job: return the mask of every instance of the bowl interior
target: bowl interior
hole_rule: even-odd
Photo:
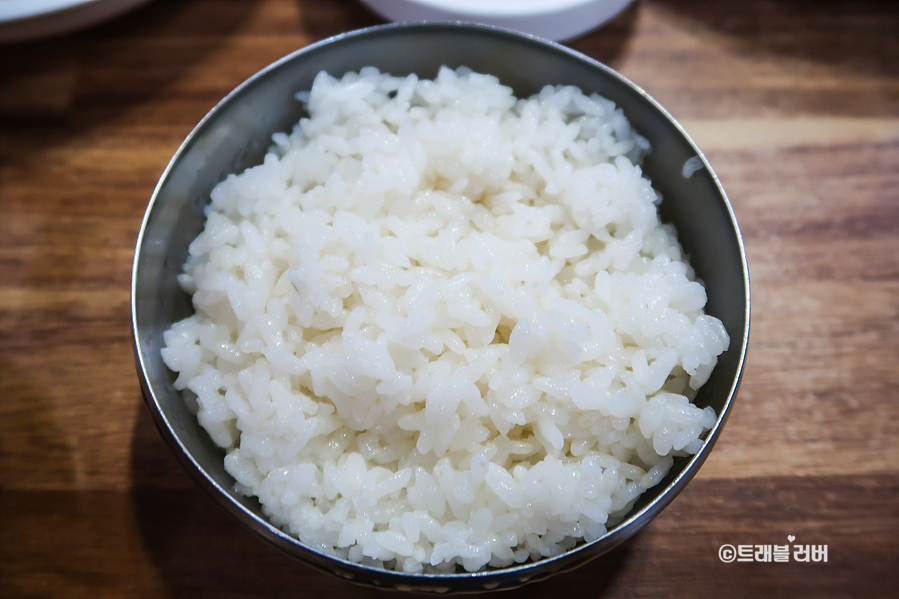
[[[720,429],[739,380],[748,330],[748,277],[740,237],[729,206],[715,176],[707,165],[688,179],[683,176],[684,163],[699,153],[673,120],[641,90],[608,69],[566,48],[498,29],[477,26],[434,24],[411,26],[384,26],[338,36],[298,51],[257,74],[222,101],[197,127],[178,152],[161,179],[146,215],[135,258],[132,294],[133,322],[138,365],[145,397],[159,428],[177,456],[201,485],[244,523],[268,541],[322,569],[371,584],[438,590],[454,579],[452,591],[515,586],[529,577],[541,578],[591,559],[628,538],[663,508],[686,483],[704,459]],[[189,296],[179,288],[176,279],[186,259],[188,244],[201,232],[211,189],[227,175],[260,163],[274,132],[289,130],[304,114],[294,94],[309,89],[316,74],[323,69],[336,76],[371,65],[395,75],[414,73],[424,78],[434,78],[440,65],[467,67],[496,76],[520,96],[529,96],[548,84],[571,84],[606,97],[620,106],[635,129],[650,140],[653,150],[644,162],[644,170],[662,196],[662,218],[675,225],[680,239],[708,293],[707,312],[723,320],[732,342],[696,399],[697,406],[713,406],[720,418],[704,449],[693,458],[678,460],[666,479],[641,497],[628,519],[599,540],[537,565],[472,575],[414,577],[346,564],[313,551],[268,524],[256,501],[233,493],[233,479],[224,471],[222,451],[214,445],[171,384],[174,378],[161,361],[162,334],[171,324],[193,313]]]

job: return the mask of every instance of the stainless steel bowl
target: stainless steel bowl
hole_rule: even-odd
[[[385,25],[340,35],[299,50],[257,73],[216,105],[185,140],[163,174],[149,204],[138,239],[132,277],[132,322],[138,369],[145,400],[163,437],[190,474],[227,510],[261,538],[313,567],[359,583],[398,589],[440,592],[468,592],[514,587],[574,568],[616,547],[652,520],[689,482],[709,454],[725,422],[738,387],[748,339],[750,303],[748,271],[740,233],[727,197],[706,159],[676,121],[643,90],[609,68],[563,46],[497,28],[455,24]],[[573,84],[611,99],[622,108],[635,129],[650,140],[654,151],[645,159],[644,170],[662,196],[661,217],[674,226],[698,276],[705,282],[708,296],[707,312],[723,320],[732,342],[696,399],[697,406],[713,406],[720,417],[697,455],[677,460],[668,476],[639,499],[628,518],[598,540],[581,545],[557,557],[504,569],[446,575],[413,575],[376,569],[330,557],[301,543],[268,522],[256,501],[233,492],[233,479],[224,471],[223,452],[208,437],[173,386],[174,376],[161,361],[162,334],[171,324],[193,313],[190,299],[179,287],[175,278],[185,262],[189,243],[201,232],[211,189],[227,175],[260,163],[273,133],[290,129],[303,115],[294,93],[310,89],[314,76],[323,69],[335,76],[370,65],[395,75],[415,73],[421,77],[434,78],[440,65],[465,66],[497,76],[520,96],[532,95],[547,84]],[[685,162],[704,167],[685,178]]]

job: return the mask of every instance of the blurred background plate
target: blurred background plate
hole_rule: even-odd
[[[17,42],[46,37],[71,31],[107,20],[147,2],[149,0],[0,0],[0,43]]]
[[[386,18],[395,21],[462,21],[500,26],[558,41],[571,39],[596,28],[613,18],[634,0],[362,0],[362,2]]]

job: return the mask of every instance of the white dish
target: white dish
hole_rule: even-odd
[[[556,41],[568,40],[596,28],[614,17],[634,0],[360,0],[365,4],[389,20],[405,22],[422,21],[459,21],[489,24],[525,32]]]
[[[147,0],[0,0],[0,43],[18,42],[46,37],[71,31],[110,19],[149,1]]]

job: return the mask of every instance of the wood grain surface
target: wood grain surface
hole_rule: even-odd
[[[832,597],[889,598],[899,596],[899,70],[899,4],[893,1],[743,0],[640,0],[605,28],[570,42],[571,46],[612,66],[645,88],[680,120],[709,156],[731,198],[745,238],[752,279],[752,335],[743,385],[728,424],[708,462],[676,501],[629,543],[579,570],[514,592],[522,597]],[[0,597],[346,597],[383,595],[318,573],[257,541],[192,483],[159,436],[141,399],[130,346],[129,269],[139,224],[155,182],[185,135],[220,98],[254,72],[290,51],[333,34],[382,21],[354,0],[156,0],[120,19],[77,33],[49,40],[0,47]],[[790,534],[800,543],[828,545],[828,563],[721,563],[720,545],[786,544]]]

